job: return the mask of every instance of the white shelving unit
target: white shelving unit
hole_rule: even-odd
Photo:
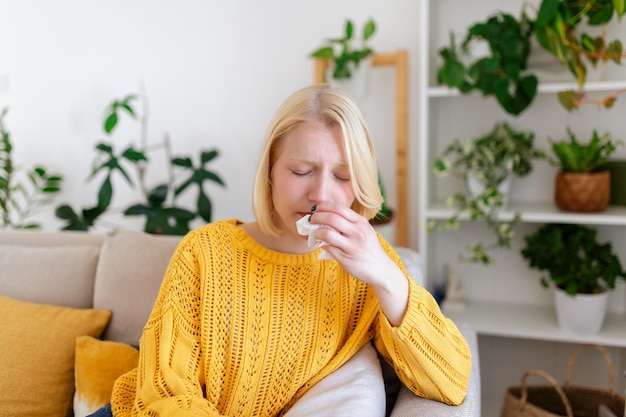
[[[596,343],[609,347],[620,376],[626,365],[626,286],[620,284],[610,300],[610,310],[602,330],[596,335],[581,335],[563,331],[557,325],[550,292],[539,285],[540,272],[529,269],[519,252],[523,244],[523,236],[545,223],[576,223],[597,226],[600,238],[611,241],[626,265],[626,207],[611,206],[605,212],[593,214],[571,213],[558,210],[553,203],[553,185],[555,169],[543,161],[536,162],[531,176],[513,180],[511,200],[502,215],[503,220],[509,219],[517,212],[521,213],[522,224],[517,227],[513,248],[495,253],[496,265],[487,266],[457,263],[458,254],[468,243],[491,238],[480,223],[464,222],[460,232],[427,233],[428,221],[448,218],[453,212],[445,206],[445,198],[463,185],[460,180],[436,177],[432,171],[432,160],[455,138],[462,140],[488,132],[496,122],[507,121],[515,128],[534,131],[536,146],[548,151],[548,138],[564,138],[568,126],[581,135],[590,134],[594,129],[612,132],[626,141],[626,131],[623,119],[626,114],[626,95],[621,96],[612,110],[586,108],[570,114],[556,100],[556,93],[566,89],[575,89],[575,82],[541,83],[535,100],[527,110],[517,117],[506,114],[492,97],[483,97],[478,93],[465,95],[436,83],[436,72],[440,62],[438,50],[448,44],[450,30],[454,30],[460,39],[471,24],[484,20],[497,11],[505,11],[518,17],[524,0],[476,0],[469,2],[458,0],[423,0],[420,21],[421,26],[419,82],[418,205],[418,248],[424,258],[425,274],[429,286],[441,281],[445,264],[456,269],[466,292],[467,306],[464,310],[445,310],[455,320],[469,322],[478,331],[481,359],[483,414],[487,417],[498,417],[506,386],[517,385],[524,370],[532,368],[544,369],[560,379],[564,373],[567,360],[572,350],[580,343]],[[607,80],[588,82],[585,89],[592,95],[626,88],[626,68],[620,68],[606,75]],[[586,385],[606,386],[606,371],[590,357],[588,366],[583,370]],[[618,390],[624,391],[624,379],[619,377],[616,382]],[[615,154],[620,158],[626,157],[626,148]],[[626,40],[626,29],[620,29],[622,36],[614,34]],[[529,2],[538,5],[539,0]]]

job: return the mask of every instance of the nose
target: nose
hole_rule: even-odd
[[[309,200],[316,204],[322,202],[329,201],[331,192],[331,179],[324,175],[318,175],[310,182],[309,195]]]

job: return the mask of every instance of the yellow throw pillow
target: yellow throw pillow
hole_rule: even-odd
[[[54,417],[65,417],[71,406],[74,387],[74,351],[77,337],[83,335],[100,336],[112,316],[110,311],[90,309],[79,309],[21,301],[0,295],[0,414],[4,417],[23,416]]]
[[[139,354],[138,350],[127,344],[110,341],[104,341],[88,336],[81,336],[76,341],[75,371],[76,391],[74,397],[74,417],[86,417],[110,402],[112,390],[115,380],[123,374],[137,367]]]

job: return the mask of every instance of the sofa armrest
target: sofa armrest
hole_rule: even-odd
[[[458,406],[452,406],[439,402],[419,397],[414,394],[404,386],[401,387],[396,403],[390,417],[404,417],[423,416],[436,417],[440,416],[451,417],[481,417],[481,411],[480,365],[477,338],[476,332],[464,323],[456,323],[459,329],[466,339],[472,353],[472,370],[469,382],[467,395],[463,403]]]

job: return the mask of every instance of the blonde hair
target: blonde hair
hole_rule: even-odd
[[[253,187],[253,212],[260,227],[265,233],[275,236],[280,235],[280,229],[274,222],[273,214],[274,210],[272,198],[271,170],[280,153],[285,136],[298,125],[311,121],[320,122],[327,126],[340,126],[355,199],[352,209],[369,219],[373,218],[379,211],[383,200],[378,182],[378,169],[375,152],[371,137],[360,110],[354,101],[342,90],[323,84],[316,84],[299,90],[289,96],[276,112],[267,131]]]

